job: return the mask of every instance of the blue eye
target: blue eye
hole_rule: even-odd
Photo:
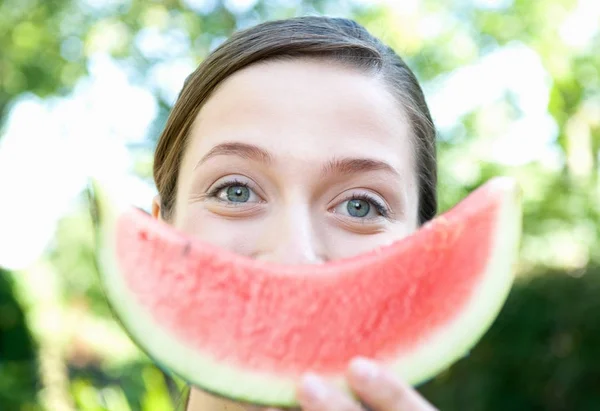
[[[247,202],[250,197],[251,192],[249,188],[244,186],[236,185],[231,185],[225,190],[225,194],[228,201],[235,202]]]
[[[368,215],[371,208],[369,202],[361,199],[355,199],[347,202],[347,206],[346,207],[348,212],[351,216],[360,218],[364,217]]]
[[[334,212],[339,214],[346,215],[353,218],[366,220],[381,217],[389,218],[389,211],[382,201],[380,201],[366,194],[362,194],[358,195],[354,195],[350,198],[342,202],[335,207]]]
[[[227,203],[235,203],[240,204],[252,202],[253,203],[260,202],[260,197],[249,187],[247,183],[236,181],[228,181],[223,183],[211,190],[209,197],[215,198],[220,201]]]

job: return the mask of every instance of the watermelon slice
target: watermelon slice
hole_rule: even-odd
[[[362,255],[319,265],[284,265],[253,260],[190,237],[133,207],[117,205],[117,196],[109,194],[109,185],[94,179],[92,186],[99,236],[98,259],[101,276],[110,304],[133,339],[155,360],[197,387],[224,397],[255,404],[277,406],[296,406],[295,387],[301,372],[314,370],[346,390],[343,374],[349,360],[358,354],[379,360],[409,383],[417,384],[432,377],[466,354],[493,322],[505,300],[511,286],[521,230],[520,192],[512,179],[495,178],[476,190],[454,208],[425,225],[412,236]]]

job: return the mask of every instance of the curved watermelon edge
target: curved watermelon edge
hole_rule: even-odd
[[[96,264],[99,272],[104,273],[99,277],[112,310],[125,332],[135,344],[142,348],[146,355],[161,368],[179,376],[199,389],[225,399],[237,401],[244,404],[294,409],[298,404],[295,397],[295,382],[290,378],[282,381],[281,376],[274,377],[266,374],[249,371],[242,372],[247,376],[236,386],[245,387],[238,393],[230,391],[225,395],[218,389],[223,386],[231,387],[231,381],[240,380],[240,369],[222,365],[209,358],[200,359],[199,364],[191,364],[190,358],[199,357],[197,352],[185,346],[165,333],[153,333],[153,340],[143,340],[138,337],[156,329],[151,317],[136,304],[127,303],[134,298],[127,290],[118,274],[119,269],[109,247],[105,245],[110,243],[115,236],[113,228],[120,213],[131,209],[131,205],[122,201],[118,193],[107,187],[115,187],[107,181],[92,178],[88,191],[90,199],[92,219],[96,228]],[[177,352],[180,359],[167,361],[151,353],[164,351]],[[200,383],[194,376],[202,373],[210,369],[212,385],[204,380]],[[280,386],[279,390],[270,390],[271,396],[264,396],[265,383],[273,387]],[[257,392],[263,394],[254,396],[248,394],[248,392]],[[220,374],[214,374],[214,369],[220,369]]]
[[[461,310],[461,315],[447,327],[448,332],[440,332],[438,337],[428,336],[433,342],[421,348],[422,353],[411,353],[411,362],[401,359],[391,364],[390,368],[398,375],[407,377],[407,382],[414,386],[421,384],[448,368],[459,359],[466,356],[488,331],[506,302],[515,277],[515,267],[519,253],[522,219],[521,190],[511,178],[497,178],[489,185],[503,189],[508,186],[507,193],[502,202],[500,214],[495,225],[501,227],[495,231],[496,235],[491,246],[492,255],[488,262],[484,279],[473,294],[466,307]],[[405,369],[415,370],[417,364],[429,364],[434,365],[412,372],[408,377]]]
[[[102,284],[117,317],[132,340],[142,348],[152,360],[201,389],[220,397],[254,405],[294,408],[298,405],[295,395],[295,380],[280,375],[276,376],[225,366],[202,356],[165,333],[155,333],[151,343],[139,339],[135,335],[143,335],[156,328],[151,318],[136,304],[126,303],[134,297],[128,293],[117,274],[119,270],[109,248],[103,245],[114,236],[111,229],[114,225],[106,222],[115,222],[120,212],[132,208],[127,204],[114,202],[119,198],[108,194],[106,186],[94,180],[91,185],[95,207],[95,224],[97,228],[97,262],[104,275],[112,276],[112,282],[103,277]],[[513,264],[518,253],[521,218],[520,192],[513,182],[500,178],[487,184],[511,184],[515,189],[508,190],[502,202],[500,216],[495,223],[500,226],[494,239],[493,254],[486,271],[486,279],[479,286],[483,289],[473,293],[482,297],[469,300],[469,308],[461,311],[467,315],[462,315],[448,327],[449,332],[440,332],[438,336],[431,338],[433,342],[410,354],[413,361],[406,361],[402,358],[387,365],[410,385],[419,385],[450,366],[475,346],[491,326],[507,298],[514,276],[514,269],[505,265]],[[197,375],[202,374],[204,370],[211,370],[210,382],[195,383]],[[343,377],[329,377],[332,382],[344,390],[349,390]],[[170,359],[165,361],[150,354],[166,350],[170,352]],[[237,381],[236,387],[244,387],[236,391],[231,390],[231,381]],[[505,271],[506,277],[494,275],[494,270]],[[472,324],[479,324],[471,333],[465,332]],[[496,259],[504,259],[505,264],[493,264]],[[459,336],[448,345],[449,336]],[[228,395],[222,393],[221,387],[228,387]],[[266,394],[263,389],[266,384],[271,388]],[[198,358],[197,364],[192,364],[190,358]]]

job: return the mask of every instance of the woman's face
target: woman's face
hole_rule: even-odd
[[[225,80],[203,107],[196,118],[181,167],[172,224],[191,235],[253,258],[283,263],[317,263],[351,256],[394,241],[411,233],[417,226],[418,191],[413,140],[406,114],[381,79],[336,64],[309,60],[293,60],[252,65]],[[154,209],[155,216],[159,212],[157,200]]]

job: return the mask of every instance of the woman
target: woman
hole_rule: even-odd
[[[361,253],[409,235],[436,213],[436,187],[435,132],[420,86],[400,57],[350,20],[319,17],[306,17],[265,23],[238,33],[212,53],[186,81],[159,141],[155,155],[154,174],[159,194],[153,204],[153,215],[190,234],[251,257],[275,262],[316,264]],[[368,359],[357,358],[348,365],[348,381],[356,396],[347,395],[324,383],[318,376],[309,373],[298,380],[298,397],[303,409],[310,411],[351,411],[367,408],[380,411],[433,409],[417,392]],[[250,409],[192,388],[187,407],[188,411],[239,410]]]

